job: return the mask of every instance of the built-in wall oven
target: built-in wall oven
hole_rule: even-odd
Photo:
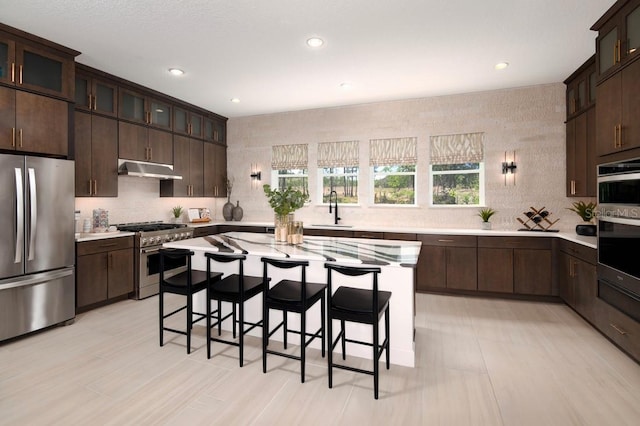
[[[640,258],[638,254],[640,250],[640,159],[600,165],[598,171],[598,297],[640,322]]]

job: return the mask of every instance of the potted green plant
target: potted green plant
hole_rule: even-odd
[[[182,207],[180,206],[176,206],[172,208],[173,218],[174,216],[174,222],[177,222],[182,215],[184,211]]]
[[[567,209],[576,213],[581,218],[584,223],[576,225],[576,232],[578,235],[589,236],[595,236],[597,232],[597,228],[593,221],[596,215],[596,203],[592,202],[585,203],[584,201],[577,201],[572,203],[572,207],[568,208]]]
[[[266,184],[263,187],[264,192],[268,199],[269,205],[273,209],[275,216],[275,237],[276,241],[287,241],[287,229],[288,225],[293,219],[293,212],[303,207],[309,196],[301,191],[288,187],[282,190],[277,189],[272,189],[270,185]]]
[[[477,214],[482,220],[482,229],[489,230],[491,229],[491,226],[490,219],[493,215],[497,213],[497,211],[489,207],[485,207],[480,209]]]

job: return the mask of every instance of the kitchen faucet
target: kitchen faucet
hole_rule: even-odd
[[[332,190],[329,195],[329,213],[334,213],[334,224],[337,225],[339,220],[341,220],[341,219],[338,215],[338,196],[336,191]],[[331,201],[332,203],[332,199],[334,199],[335,204],[332,206]],[[334,209],[336,210],[332,210],[332,207]]]

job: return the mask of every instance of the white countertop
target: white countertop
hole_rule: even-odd
[[[241,253],[257,256],[291,258],[299,260],[314,260],[396,267],[412,267],[416,265],[421,246],[421,242],[374,239],[305,236],[302,244],[292,245],[275,241],[274,236],[270,234],[243,232],[229,232],[210,236],[165,243],[163,247],[216,252]]]
[[[134,236],[136,234],[133,232],[116,231],[114,232],[90,233],[75,233],[75,242],[83,242],[104,239],[130,236]]]
[[[515,236],[538,237],[557,237],[595,249],[597,248],[597,238],[577,235],[575,232],[549,232],[506,230],[488,230],[461,228],[432,228],[372,226],[343,226],[321,225],[309,225],[305,224],[304,229],[327,229],[349,231],[409,233],[441,235],[459,235],[482,236]],[[193,223],[186,224],[190,227],[196,228],[206,226],[224,225],[243,226],[274,227],[273,223],[265,222],[248,222],[226,221],[217,222],[213,221],[205,224]]]

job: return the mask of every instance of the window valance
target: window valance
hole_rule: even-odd
[[[271,168],[274,170],[301,169],[308,169],[308,144],[293,144],[291,145],[277,145],[272,147],[272,153]]]
[[[430,147],[431,151],[430,164],[453,164],[482,162],[484,158],[483,146],[484,142],[484,132],[470,133],[433,136],[430,139]]]
[[[370,140],[370,166],[376,166],[411,165],[417,164],[417,137],[405,137],[403,138],[377,139]]]
[[[354,167],[359,165],[359,141],[342,141],[340,142],[327,142],[319,143],[318,146],[317,161],[318,167]]]

